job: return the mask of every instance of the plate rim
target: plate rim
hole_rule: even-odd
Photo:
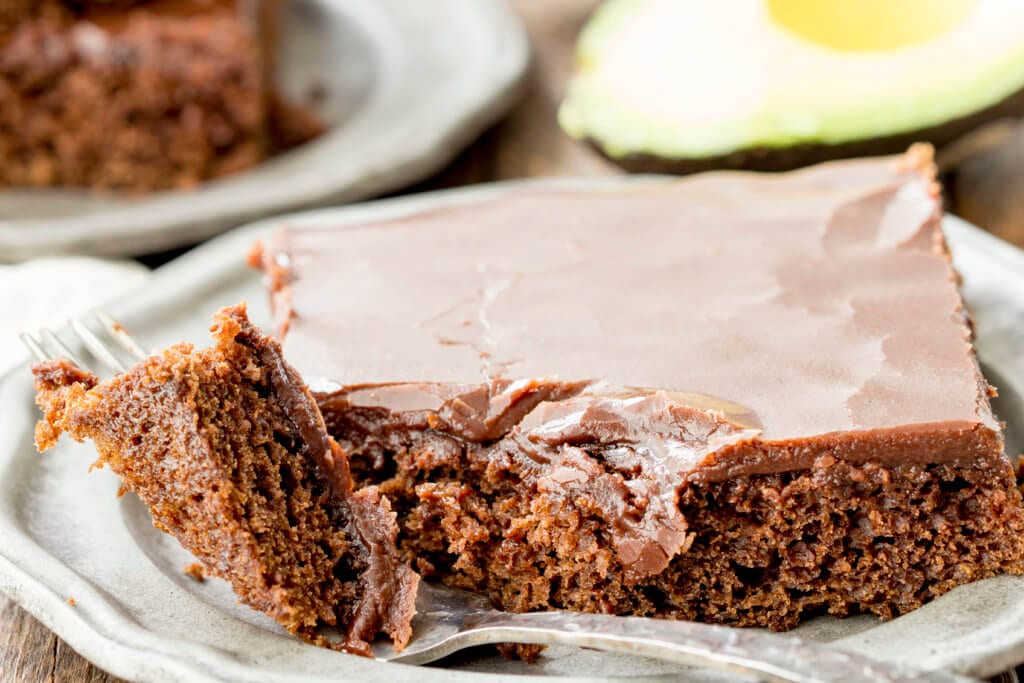
[[[17,524],[10,497],[0,496],[0,563],[0,589],[89,660],[113,674],[130,680],[194,680],[211,681],[246,680],[291,681],[292,676],[255,670],[216,650],[211,663],[211,647],[164,638],[174,652],[142,648],[137,642],[155,634],[117,611],[115,604],[88,581],[38,546]],[[109,306],[110,311],[130,325],[162,302],[179,301],[188,296],[188,291],[245,272],[244,253],[253,240],[284,224],[324,225],[381,220],[414,213],[433,207],[477,202],[519,191],[543,189],[597,192],[619,184],[668,180],[655,177],[624,176],[603,178],[559,178],[507,181],[380,200],[348,206],[312,210],[260,220],[228,232],[160,268],[138,292]],[[1024,252],[958,218],[947,216],[943,226],[954,245],[952,250],[977,250],[1024,284]],[[370,663],[371,676],[387,675],[397,681],[542,681],[544,677],[428,669],[388,663]],[[983,675],[1000,671],[1008,660],[1024,659],[1024,632],[1013,641],[983,655],[986,660],[997,664],[995,672],[985,668],[985,661],[960,662],[954,653],[939,653],[928,663]],[[23,362],[0,376],[0,398],[17,391],[23,401],[30,390],[26,366]],[[0,473],[18,466],[18,447],[0,448]],[[1024,360],[1001,374],[1024,393]],[[64,592],[39,577],[55,571],[64,574]],[[76,597],[76,607],[69,606],[64,598],[69,582]],[[182,656],[192,650],[199,659]],[[571,682],[592,679],[564,678]]]

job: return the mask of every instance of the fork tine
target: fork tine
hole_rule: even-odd
[[[72,329],[78,336],[89,351],[102,363],[115,373],[120,373],[125,372],[127,368],[107,347],[93,332],[80,321],[76,319],[72,319],[69,323]]]
[[[64,357],[82,369],[87,367],[49,328],[42,328],[39,332],[41,339],[41,344],[46,358],[51,358]]]
[[[104,312],[95,309],[92,316],[105,331],[107,336],[117,344],[115,348],[109,340],[105,341],[84,323],[79,319],[69,320],[68,325],[93,357],[114,373],[124,373],[133,360],[142,360],[148,357],[147,353],[116,320]],[[87,367],[53,331],[47,328],[42,328],[35,334],[23,332],[18,335],[21,341],[37,359],[43,361],[54,358],[63,357],[83,369]],[[129,355],[132,360],[127,363],[121,360],[115,352],[118,348]]]
[[[48,360],[49,356],[40,344],[38,340],[30,334],[26,332],[23,332],[18,335],[21,341],[36,358],[37,360],[42,361]]]
[[[149,354],[143,349],[127,331],[124,327],[113,318],[104,312],[99,310],[94,310],[93,314],[112,338],[126,351],[132,355],[136,360],[143,360],[147,358]]]

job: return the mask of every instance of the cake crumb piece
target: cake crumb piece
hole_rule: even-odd
[[[410,639],[419,576],[397,557],[397,523],[389,501],[374,487],[355,490],[350,477],[347,454],[329,435],[314,398],[295,370],[284,359],[280,345],[250,323],[243,303],[218,312],[210,329],[214,344],[202,350],[183,342],[152,355],[126,372],[104,381],[61,358],[33,365],[38,402],[44,413],[36,432],[40,448],[52,447],[63,431],[77,440],[93,440],[101,466],[108,467],[149,508],[152,524],[173,535],[188,554],[177,568],[196,579],[215,576],[228,582],[242,602],[275,618],[285,629],[311,643],[372,658],[371,640],[386,632],[400,650]],[[344,639],[331,639],[320,633],[320,627],[335,627]]]
[[[539,659],[541,653],[546,647],[542,645],[530,644],[503,643],[496,646],[501,655],[507,659],[514,661],[519,660],[529,664],[535,664]]]
[[[202,564],[198,562],[194,562],[186,565],[183,570],[185,574],[194,580],[200,583],[204,582],[206,578],[205,570]]]

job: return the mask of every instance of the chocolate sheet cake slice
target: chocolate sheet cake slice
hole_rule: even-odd
[[[278,344],[251,326],[242,306],[219,312],[212,330],[215,346],[201,351],[183,343],[153,356],[123,375],[104,382],[65,361],[44,362],[34,367],[39,404],[46,415],[36,431],[39,449],[51,448],[63,431],[78,440],[91,439],[99,452],[98,467],[109,466],[149,507],[156,526],[173,535],[200,560],[207,573],[227,580],[244,603],[269,615],[290,631],[316,643],[369,655],[368,641],[386,631],[400,648],[409,639],[418,577],[395,557],[395,519],[386,499],[373,486],[354,492],[346,458],[326,432],[315,402],[296,373],[282,358]],[[328,639],[320,629],[336,625],[346,636],[340,643]]]
[[[133,193],[186,188],[252,167],[280,149],[305,142],[322,132],[322,123],[314,115],[280,97],[272,80],[280,0],[82,0],[0,0],[0,186],[76,186]]]
[[[348,455],[358,485],[377,485],[397,510],[401,555],[426,577],[484,593],[510,611],[559,608],[789,628],[809,614],[867,612],[891,619],[963,583],[1004,572],[1024,572],[1024,507],[972,346],[971,331],[940,229],[941,207],[929,148],[918,147],[901,157],[828,164],[786,175],[716,174],[675,181],[624,184],[608,191],[510,190],[499,198],[459,204],[388,221],[326,229],[287,227],[252,256],[266,271],[289,358],[315,390],[329,430]]]

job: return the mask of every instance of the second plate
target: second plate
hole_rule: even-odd
[[[285,16],[278,82],[286,95],[300,99],[314,89],[328,93],[317,109],[332,126],[322,137],[240,174],[206,184],[193,191],[159,193],[136,199],[95,195],[86,191],[54,189],[8,189],[0,191],[0,262],[57,254],[132,256],[194,243],[249,220],[298,208],[348,202],[391,191],[421,179],[440,168],[510,106],[529,62],[529,45],[522,25],[501,0],[434,0],[426,4],[404,0],[294,0]]]

